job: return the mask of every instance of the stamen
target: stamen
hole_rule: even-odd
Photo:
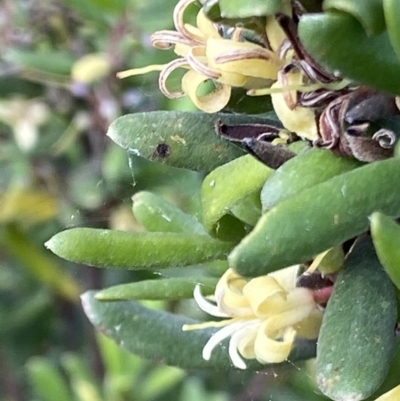
[[[213,304],[206,299],[201,293],[201,289],[200,285],[196,285],[194,292],[194,298],[199,308],[210,315],[217,317],[229,317],[231,316],[221,311],[218,306]]]
[[[155,65],[151,65],[144,67],[131,69],[119,72],[116,74],[117,78],[121,79],[126,78],[132,76],[145,74],[149,72],[156,71],[161,71],[167,66],[164,64],[159,64]]]
[[[222,342],[222,341],[230,336],[242,327],[245,320],[240,320],[236,322],[225,327],[213,334],[205,345],[202,352],[202,357],[206,360],[210,360],[212,352],[216,346]]]
[[[245,370],[247,367],[245,363],[238,351],[238,345],[241,340],[245,337],[249,335],[249,331],[257,329],[262,320],[256,319],[243,324],[242,328],[234,333],[231,337],[229,344],[229,355],[231,360],[235,367]],[[256,332],[255,330],[254,336]]]
[[[159,87],[161,92],[167,97],[171,99],[177,99],[182,97],[186,94],[183,92],[170,92],[167,87],[166,84],[167,79],[172,72],[179,67],[183,67],[188,65],[186,58],[178,58],[165,65],[161,72],[159,76]]]

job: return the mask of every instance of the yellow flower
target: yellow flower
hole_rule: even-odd
[[[45,123],[50,118],[50,111],[47,105],[38,99],[25,99],[21,97],[16,97],[12,99],[0,101],[0,121],[11,127],[13,131],[15,139],[20,149],[25,152],[31,151],[35,146],[37,142],[39,134],[39,127]]]
[[[199,285],[194,292],[194,297],[199,307],[210,315],[227,319],[219,322],[209,322],[192,325],[185,325],[182,330],[194,330],[212,327],[223,327],[208,340],[203,349],[203,358],[209,361],[214,348],[225,339],[230,337],[229,348],[229,355],[234,366],[240,369],[246,369],[246,365],[243,359],[256,359],[262,363],[280,363],[287,359],[291,351],[296,336],[308,339],[317,339],[322,318],[322,314],[314,300],[313,293],[310,289],[295,286],[299,266],[293,266],[270,274],[248,280],[240,276],[230,269],[222,276],[216,288],[214,296],[211,300],[204,298],[201,294]]]
[[[374,401],[396,401],[400,400],[400,385],[396,387],[382,395]]]
[[[126,71],[118,74],[119,78],[146,73],[152,71],[160,71],[159,86],[164,95],[173,99],[188,95],[198,108],[207,112],[216,112],[225,107],[229,100],[232,87],[243,87],[250,89],[269,87],[277,78],[278,71],[286,62],[279,54],[288,55],[287,49],[282,53],[281,46],[285,36],[273,17],[267,19],[266,31],[269,39],[270,49],[257,44],[244,41],[241,28],[234,28],[230,39],[224,38],[220,33],[217,25],[208,20],[201,8],[198,14],[196,26],[185,24],[183,19],[185,8],[196,0],[180,0],[176,6],[174,12],[174,22],[176,31],[165,30],[154,33],[151,37],[151,44],[160,49],[168,49],[174,46],[174,51],[180,57],[165,65],[155,65]],[[166,85],[167,78],[176,68],[184,68],[189,70],[183,77],[181,82],[182,92],[171,92]],[[199,87],[205,82],[212,80],[216,86],[215,90],[204,96],[198,94]]]

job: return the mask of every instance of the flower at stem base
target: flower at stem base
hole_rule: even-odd
[[[152,71],[160,71],[159,80],[159,86],[164,95],[172,99],[188,95],[195,105],[200,109],[206,112],[217,112],[227,105],[230,98],[232,87],[243,87],[247,89],[256,89],[268,87],[277,79],[278,72],[287,61],[286,56],[291,53],[286,50],[283,58],[281,48],[286,37],[280,27],[272,16],[267,18],[266,31],[269,37],[270,49],[244,40],[242,34],[243,28],[234,28],[230,39],[222,36],[217,25],[208,19],[201,8],[198,12],[196,26],[184,23],[184,15],[185,9],[196,0],[180,0],[174,10],[174,19],[175,31],[166,30],[155,32],[150,38],[153,46],[160,49],[168,49],[174,46],[174,52],[180,57],[165,65],[156,65],[125,71],[118,74],[120,78],[142,74]],[[182,91],[172,92],[167,88],[166,81],[170,74],[178,68],[188,69],[181,81]],[[199,95],[198,91],[201,85],[208,81],[213,81],[215,88],[212,92],[205,95]]]
[[[316,339],[318,334],[322,319],[322,313],[314,299],[312,290],[295,286],[299,266],[293,266],[270,274],[248,280],[240,276],[230,269],[222,276],[216,288],[214,296],[211,300],[204,298],[201,294],[199,285],[194,292],[194,297],[199,307],[210,315],[226,319],[218,322],[208,322],[184,326],[182,330],[195,330],[212,327],[221,328],[208,340],[203,349],[203,359],[210,360],[213,349],[225,339],[230,337],[229,346],[229,355],[234,366],[240,369],[246,369],[246,365],[243,359],[256,359],[261,363],[280,363],[287,359],[292,349],[296,336],[308,339]]]

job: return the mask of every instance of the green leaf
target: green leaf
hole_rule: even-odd
[[[76,302],[79,298],[80,293],[82,292],[80,286],[69,273],[42,249],[42,245],[38,246],[21,230],[17,226],[11,225],[6,225],[4,233],[4,242],[7,249],[16,259],[20,261],[25,269],[37,279],[52,290],[59,294],[63,297],[71,301]]]
[[[109,128],[107,135],[117,144],[128,151],[153,161],[157,161],[177,167],[207,172],[244,154],[243,150],[234,144],[218,136],[215,131],[215,124],[221,119],[227,124],[233,125],[247,123],[265,123],[268,119],[253,116],[217,113],[213,114],[194,112],[162,111],[141,113],[126,115],[115,120]]]
[[[103,399],[99,386],[85,362],[81,357],[71,353],[67,353],[62,356],[62,366],[68,374],[73,392],[77,401],[102,401]]]
[[[380,261],[391,279],[397,288],[400,289],[400,226],[390,218],[381,213],[377,212],[370,216],[371,225],[371,232],[376,251]]]
[[[305,47],[318,62],[329,70],[339,74],[345,78],[350,79],[373,88],[395,94],[400,94],[400,82],[399,78],[400,60],[394,51],[386,31],[374,37],[368,37],[363,28],[351,15],[327,13],[304,15],[301,19],[299,26],[299,36]]]
[[[255,193],[259,193],[264,183],[271,174],[274,171],[251,156],[246,155],[220,167],[211,172],[204,180],[201,193],[202,197],[203,217],[203,223],[206,229],[215,236],[219,220],[231,210],[236,205],[247,197]]]
[[[363,400],[377,390],[386,377],[395,349],[395,335],[394,328],[396,323],[397,311],[396,298],[394,288],[375,254],[370,237],[366,235],[357,239],[353,249],[347,258],[344,267],[339,273],[325,311],[318,341],[316,368],[316,373],[318,384],[322,392],[333,400]]]
[[[153,400],[172,390],[176,386],[185,378],[186,373],[181,369],[176,368],[167,366],[159,366],[153,368],[148,374],[140,387],[140,395],[141,399],[146,400]],[[165,395],[163,398],[167,398]]]
[[[102,301],[140,300],[171,300],[188,299],[193,298],[193,292],[196,285],[200,283],[203,295],[209,295],[213,294],[218,280],[217,278],[204,277],[198,278],[184,277],[186,278],[172,278],[147,280],[114,286],[101,291],[96,294],[96,299]]]
[[[28,372],[29,380],[34,390],[34,392],[39,399],[45,401],[73,401],[74,399],[70,393],[66,382],[64,378],[53,364],[45,358],[37,357],[32,357],[27,363],[26,368]]]
[[[86,228],[75,228],[58,233],[44,245],[60,257],[75,262],[103,268],[148,269],[159,269],[192,265],[197,263],[224,258],[234,245],[230,243],[222,242],[206,236],[171,233],[142,233]]]
[[[232,252],[229,257],[230,266],[245,276],[259,276],[294,264],[306,262],[325,250],[342,243],[366,231],[369,225],[368,216],[378,209],[394,217],[400,216],[400,164],[397,158],[375,162],[334,177],[329,180],[314,186],[282,202],[263,215],[253,230]]]
[[[102,302],[95,299],[96,291],[89,291],[82,295],[82,301],[85,312],[89,319],[99,330],[112,339],[123,348],[146,359],[186,368],[197,369],[201,368],[216,369],[225,371],[232,368],[228,353],[228,348],[225,340],[221,346],[214,349],[210,362],[202,359],[202,349],[210,337],[217,330],[213,329],[207,329],[188,331],[182,331],[182,325],[187,324],[195,324],[199,322],[188,318],[162,311],[147,309],[135,301],[109,302]],[[315,343],[298,339],[289,360],[306,359],[311,358],[315,353]],[[250,361],[248,365],[249,369],[260,370],[264,366],[255,361]]]
[[[33,51],[13,49],[5,52],[4,57],[7,61],[20,65],[21,67],[51,74],[58,74],[64,78],[65,76],[69,76],[74,62],[74,58],[72,54],[62,51]]]
[[[271,174],[262,189],[261,196],[262,205],[264,211],[268,210],[285,200],[296,195],[302,191],[327,180],[335,176],[360,166],[362,164],[354,159],[346,157],[339,157],[329,150],[317,148],[312,148],[304,151],[295,157],[289,160]]]
[[[290,1],[286,0],[267,0],[269,1],[261,0],[219,0],[220,13],[223,18],[235,19],[259,16],[274,15],[280,13],[286,13],[290,11]]]
[[[383,32],[385,29],[385,21],[383,13],[383,9],[382,0],[324,0],[323,5],[323,9],[326,11],[333,11],[335,10],[344,12],[349,14],[358,20],[362,25],[368,36],[376,35]]]
[[[384,13],[388,34],[392,45],[399,59],[400,59],[400,2],[397,0],[383,0]]]
[[[207,235],[207,234],[202,224],[193,216],[187,214],[173,204],[165,200],[160,196],[146,191],[142,191],[135,194],[132,199],[133,201],[133,213],[136,219],[147,231],[154,232],[170,232]]]

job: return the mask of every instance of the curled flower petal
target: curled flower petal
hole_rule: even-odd
[[[286,101],[284,93],[272,93],[271,96],[273,106],[275,111],[285,128],[304,138],[311,140],[316,140],[318,137],[318,132],[315,114],[314,110],[305,107],[297,106],[293,109],[289,107]],[[280,82],[277,82],[270,87],[273,88],[279,88],[283,86]],[[290,77],[296,75],[301,77],[301,73],[290,73]],[[293,79],[288,84],[294,84]]]
[[[306,339],[317,339],[322,322],[323,314],[321,310],[315,309],[309,316],[293,326],[297,333],[297,336]]]
[[[161,92],[167,97],[171,99],[176,99],[184,96],[186,94],[183,92],[170,92],[166,85],[166,82],[169,76],[175,69],[187,66],[187,62],[185,58],[181,58],[172,61],[166,65],[164,67],[161,72],[159,76],[159,87]]]
[[[164,50],[171,48],[175,44],[183,44],[189,47],[191,43],[189,39],[188,39],[179,32],[167,30],[161,30],[163,31],[158,31],[154,33],[150,36],[150,41],[153,47]]]
[[[313,311],[316,307],[314,300],[312,291],[306,288],[298,287],[300,288],[296,288],[287,295],[286,302],[280,304],[274,313],[274,314],[267,318],[267,325],[265,326],[268,331],[269,336],[274,337],[282,329],[288,326],[292,326],[307,318]]]
[[[231,88],[229,85],[219,84],[213,92],[203,96],[199,96],[197,92],[200,85],[210,80],[209,78],[193,70],[189,70],[182,78],[182,90],[188,95],[192,101],[199,109],[209,113],[213,113],[219,111],[227,105],[229,101],[231,93]]]
[[[194,292],[194,298],[198,306],[204,311],[209,314],[213,316],[220,317],[229,317],[231,316],[221,311],[220,310],[217,306],[213,304],[209,301],[201,294],[201,290],[200,285],[196,285]]]
[[[276,79],[278,71],[281,66],[281,62],[277,56],[271,51],[253,43],[245,42],[237,42],[226,39],[221,39],[209,38],[207,41],[207,58],[208,62],[211,67],[220,69],[227,72],[239,73],[244,75],[266,79]]]
[[[206,62],[205,55],[205,46],[197,46],[191,48],[187,55],[187,60],[191,68],[201,74],[208,77],[210,79],[218,79],[221,75],[219,72],[209,67]]]
[[[199,35],[195,33],[191,30],[187,28],[187,25],[183,22],[184,13],[186,9],[190,4],[195,2],[197,0],[180,0],[177,4],[174,9],[173,18],[175,27],[177,31],[187,38],[193,42],[201,44],[203,40],[203,35]]]
[[[221,38],[221,36],[216,25],[205,15],[203,9],[201,9],[197,15],[196,22],[198,29],[203,33],[205,37],[217,38]]]
[[[247,282],[244,278],[240,276],[232,269],[228,269],[221,278],[218,283],[215,292],[219,306],[220,306],[221,296],[223,297],[223,301],[224,305],[228,308],[235,309],[239,309],[246,308],[247,312],[251,314],[251,310],[249,308],[249,303],[243,294],[243,289]]]
[[[283,269],[278,270],[268,274],[268,276],[273,277],[281,286],[281,287],[287,291],[289,291],[295,288],[296,286],[296,281],[300,271],[301,265],[292,265],[294,266],[287,267]]]
[[[277,21],[276,22],[275,16],[270,15],[272,16],[267,16],[266,25],[266,32],[270,47],[274,52],[278,52],[281,46],[285,41],[287,37],[283,30]]]
[[[282,340],[276,340],[269,337],[266,333],[265,327],[267,322],[264,322],[258,331],[255,341],[254,347],[257,360],[262,363],[279,363],[285,361],[288,357],[292,348],[293,343],[296,335],[296,331],[292,327],[288,327],[285,331],[283,335]]]
[[[260,317],[269,315],[278,309],[281,309],[280,305],[285,303],[287,293],[279,284],[275,279],[269,276],[262,276],[257,278],[250,280],[243,289],[243,294],[249,302],[253,312],[256,316]]]
[[[396,401],[400,399],[400,385],[398,385],[398,386],[394,388],[382,395],[374,401]]]

